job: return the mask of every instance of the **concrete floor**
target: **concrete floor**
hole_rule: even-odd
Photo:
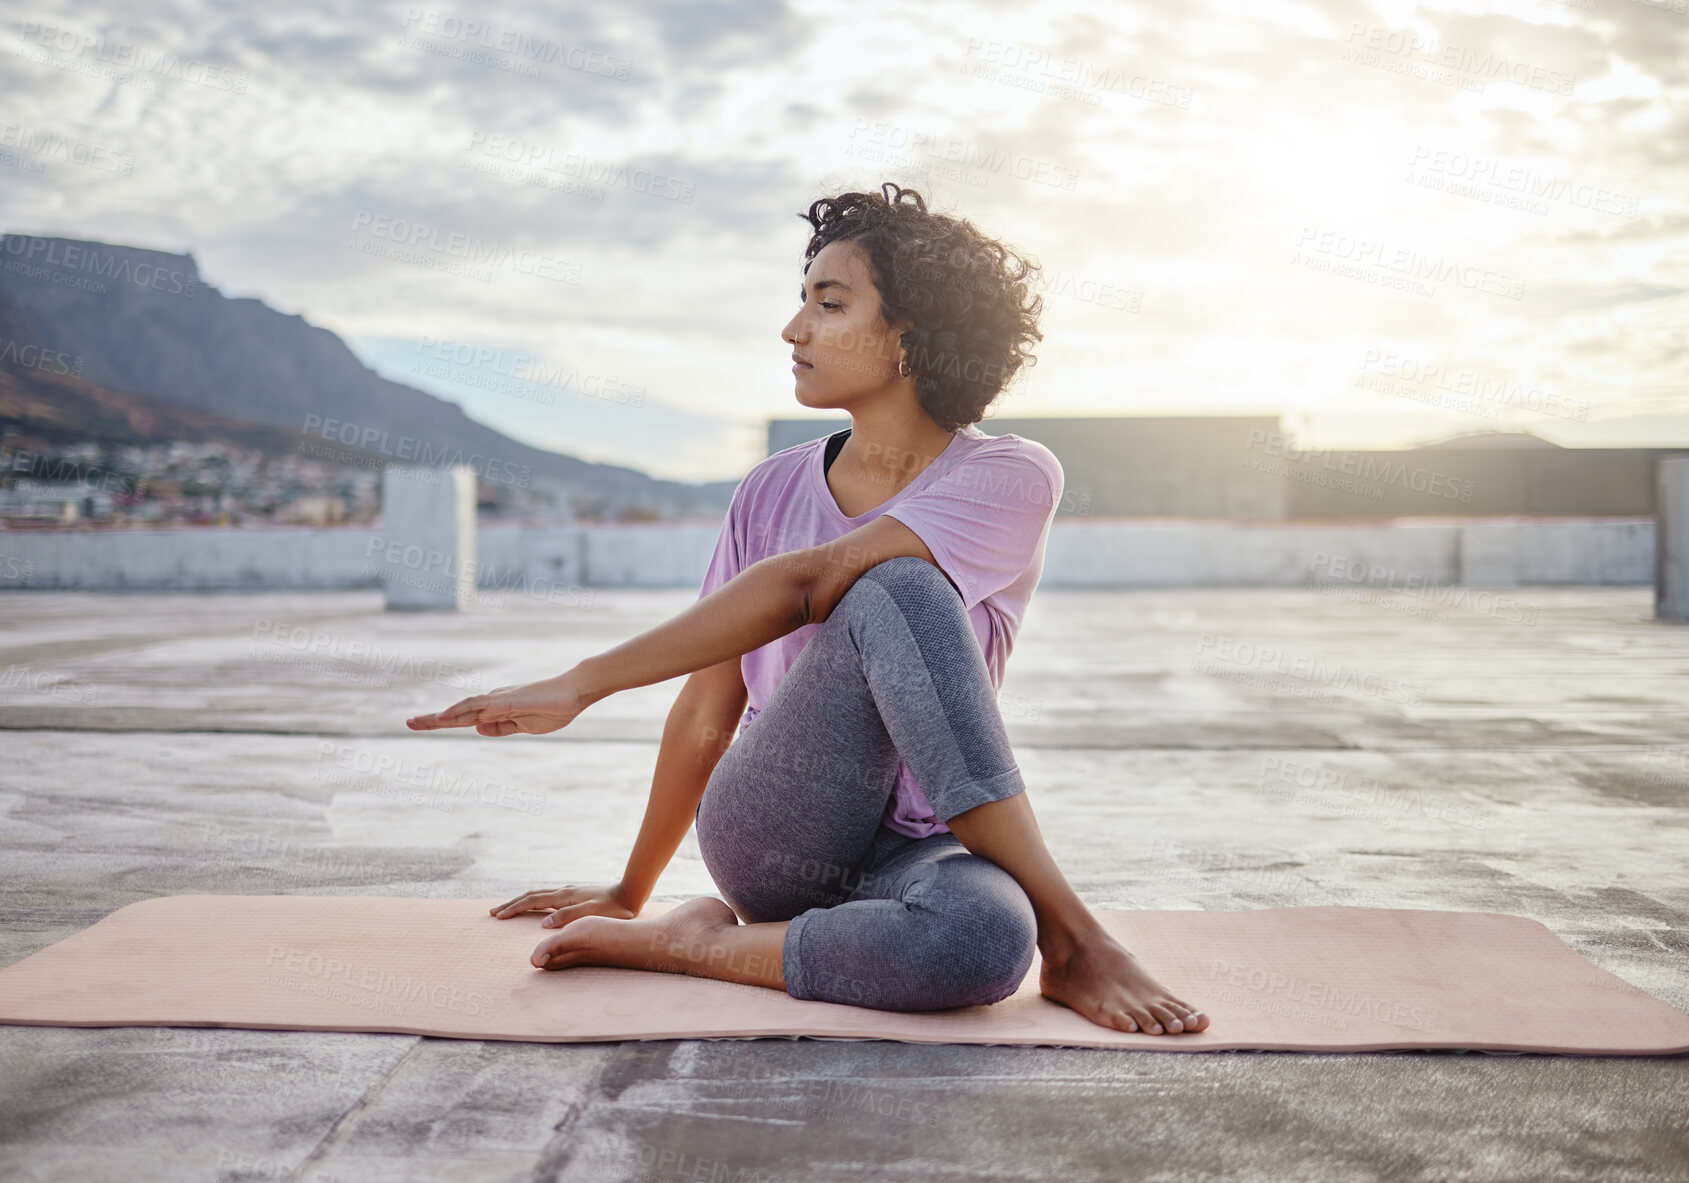
[[[1667,1180],[1689,1175],[1689,1059],[1454,1054],[1170,1054],[773,1039],[558,1045],[210,1029],[65,1029],[0,1026],[0,1176],[9,1179],[773,1181],[1233,1179]],[[1047,841],[1081,894],[1096,907],[1167,909],[1339,904],[1508,912],[1540,920],[1595,963],[1688,1011],[1689,628],[1653,622],[1647,588],[1352,595],[1313,590],[1046,591],[1033,602],[1000,699]],[[383,614],[377,593],[221,595],[6,594],[0,597],[0,964],[10,964],[144,897],[193,892],[485,896],[618,876],[638,826],[663,717],[680,681],[606,699],[555,736],[498,740],[405,731],[402,719],[474,691],[554,673],[685,608],[691,592],[602,591],[575,608],[507,597],[461,617]],[[544,812],[472,801],[408,784],[436,764],[538,794]],[[714,891],[689,837],[655,894],[676,899]]]

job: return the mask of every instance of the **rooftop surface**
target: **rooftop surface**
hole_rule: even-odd
[[[1681,1180],[1689,1154],[1689,1059],[1444,1053],[1198,1054],[772,1039],[548,1045],[375,1035],[174,1028],[77,1029],[0,1026],[0,1175],[10,1179],[750,1181],[1245,1179]],[[1083,898],[1094,907],[1227,910],[1330,904],[1511,913],[1540,921],[1594,963],[1689,1011],[1689,628],[1653,621],[1651,589],[1441,589],[1394,593],[1304,590],[1040,591],[1032,603],[999,698],[1047,843]],[[402,720],[481,690],[553,674],[685,609],[693,592],[600,590],[571,607],[506,597],[459,616],[383,613],[379,593],[210,595],[0,594],[0,965],[9,965],[139,899],[193,893],[510,897],[533,887],[616,879],[639,827],[663,719],[680,679],[602,700],[561,733],[493,740],[465,732],[410,734]],[[368,771],[434,763],[544,795],[544,812],[394,787]],[[715,892],[690,835],[655,890],[661,900]]]

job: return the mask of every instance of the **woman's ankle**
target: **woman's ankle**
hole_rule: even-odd
[[[1104,941],[1113,939],[1095,918],[1086,912],[1084,918],[1075,918],[1039,925],[1038,948],[1044,964],[1059,966],[1070,960],[1076,953],[1100,940]]]

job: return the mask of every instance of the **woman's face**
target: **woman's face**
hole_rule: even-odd
[[[842,240],[828,244],[816,255],[801,283],[801,306],[782,332],[783,339],[793,347],[795,390],[798,402],[807,407],[848,409],[912,379],[899,376],[900,335],[908,326],[887,326],[881,319],[881,301],[871,278],[865,253],[853,242]]]

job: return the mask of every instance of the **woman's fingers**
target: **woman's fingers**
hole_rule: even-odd
[[[479,734],[490,736],[502,736],[525,732],[524,728],[513,716],[513,708],[507,703],[471,699],[441,712],[413,717],[406,722],[412,730],[427,730],[452,727],[475,726]],[[534,718],[533,711],[523,717]]]
[[[489,910],[491,915],[502,918],[508,915],[513,915],[526,910],[534,893],[530,892]]]
[[[463,700],[439,712],[417,716],[407,720],[407,726],[414,730],[422,730],[473,725],[483,727],[497,723],[509,717],[509,706],[492,695],[478,695]],[[493,734],[484,730],[482,734]]]
[[[474,726],[480,735],[496,737],[517,734],[541,734],[559,729],[580,712],[578,702],[566,693],[560,694],[547,684],[536,684],[498,688],[489,693],[470,697],[439,712],[415,716],[407,720],[407,726],[413,730]]]
[[[490,910],[492,915],[499,918],[539,910],[550,910],[558,906],[559,892],[548,890],[544,891],[530,891],[504,904]]]
[[[480,712],[476,699],[466,699],[442,711],[417,716],[407,720],[407,726],[414,730],[424,730],[465,725],[476,720],[472,717]]]
[[[500,918],[535,911],[553,911],[569,906],[570,901],[576,897],[579,889],[567,887],[559,889],[541,889],[528,892],[490,911],[493,916]]]

